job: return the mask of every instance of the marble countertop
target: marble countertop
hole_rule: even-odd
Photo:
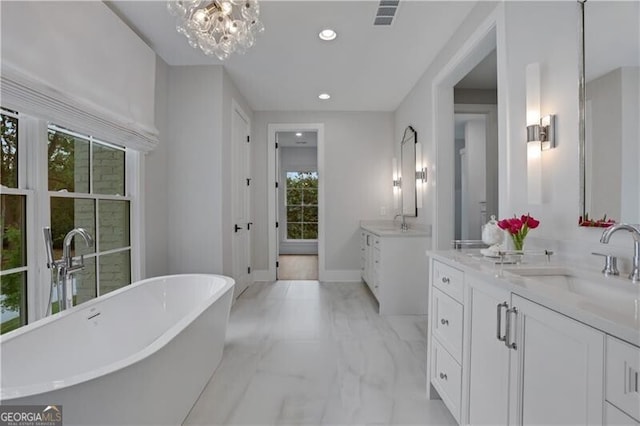
[[[491,283],[549,308],[640,347],[640,284],[631,282],[626,275],[615,277],[606,277],[601,274],[587,271],[573,265],[552,261],[548,264],[543,256],[534,256],[517,265],[506,264],[501,266],[495,259],[485,258],[476,250],[427,251],[427,255],[437,260],[443,261],[464,270],[467,274]],[[535,270],[545,270],[569,271],[577,280],[590,283],[579,291],[570,289],[571,283],[565,286],[542,281],[535,276],[522,276],[517,273]]]
[[[399,223],[387,222],[368,222],[362,221],[359,226],[365,230],[381,237],[429,237],[431,233],[426,230],[419,228],[410,226],[408,230],[402,231]]]

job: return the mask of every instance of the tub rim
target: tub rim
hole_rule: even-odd
[[[62,380],[43,382],[21,386],[7,387],[0,387],[0,403],[4,404],[12,400],[42,394],[56,390],[62,389],[93,380],[97,378],[125,368],[149,357],[164,347],[184,329],[195,320],[217,300],[233,289],[236,280],[228,276],[217,274],[188,273],[190,274],[173,274],[148,278],[130,284],[119,289],[66,310],[47,317],[0,336],[0,357],[1,355],[1,344],[14,339],[33,330],[37,329],[76,313],[89,309],[93,306],[118,295],[154,281],[159,281],[171,278],[209,278],[222,279],[223,286],[215,291],[210,297],[204,299],[178,321],[172,325],[146,347],[139,351],[114,362],[99,367],[92,370],[71,376]]]

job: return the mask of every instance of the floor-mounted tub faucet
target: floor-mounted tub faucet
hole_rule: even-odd
[[[75,228],[66,234],[63,241],[63,255],[61,259],[55,261],[53,251],[53,241],[50,228],[46,226],[43,230],[46,249],[47,261],[47,266],[56,273],[52,276],[51,289],[49,305],[47,311],[48,313],[51,306],[53,289],[56,285],[60,312],[73,306],[73,274],[84,269],[84,258],[81,254],[79,263],[74,264],[71,254],[71,244],[76,234],[83,238],[87,247],[91,247],[95,243],[90,233],[83,228]]]
[[[633,225],[622,223],[611,226],[604,231],[599,242],[607,244],[612,234],[620,230],[625,230],[630,232],[634,240],[634,253],[632,261],[632,270],[629,276],[630,279],[635,283],[640,281],[640,225]]]

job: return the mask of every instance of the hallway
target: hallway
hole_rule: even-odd
[[[318,280],[318,255],[280,255],[278,259],[279,264],[278,273],[278,280]]]
[[[428,401],[425,396],[426,324],[424,316],[380,317],[375,302],[363,283],[319,283],[315,281],[279,281],[274,283],[256,283],[241,295],[231,310],[223,360],[186,420],[185,425],[251,424],[256,425],[305,424],[342,425],[365,424],[406,425],[452,425],[456,423],[441,401]]]

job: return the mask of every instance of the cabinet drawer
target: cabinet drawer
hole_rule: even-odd
[[[462,350],[463,328],[463,306],[453,299],[437,289],[433,289],[432,322],[433,320],[432,330],[433,334],[458,362],[461,362]]]
[[[372,278],[374,290],[374,294],[378,295],[380,283],[380,251],[375,249],[373,251],[373,276]]]
[[[616,407],[607,402],[605,404],[605,424],[609,426],[619,426],[623,425],[628,426],[640,426],[640,423],[636,421],[632,418],[628,416]]]
[[[458,423],[460,423],[461,382],[461,367],[447,351],[435,340],[433,340],[431,359],[432,366],[431,371],[431,383],[437,391],[445,404]]]
[[[606,352],[606,400],[610,402],[637,421],[640,420],[640,348],[634,346],[613,337],[607,335]]]
[[[462,302],[463,298],[463,279],[464,275],[463,272],[455,268],[449,266],[438,261],[433,261],[433,285],[437,287],[457,301]]]

